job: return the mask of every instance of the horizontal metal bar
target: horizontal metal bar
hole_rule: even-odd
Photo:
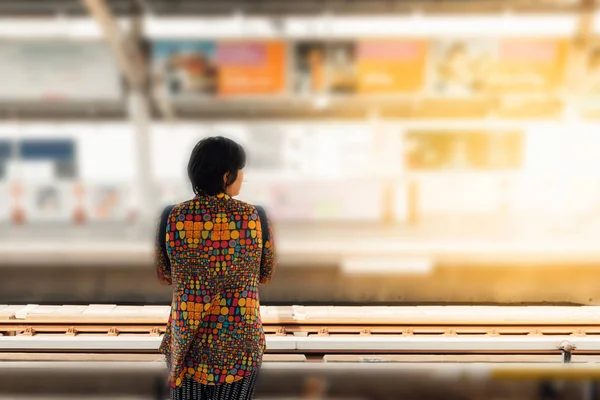
[[[356,351],[360,350],[375,351],[404,351],[441,352],[445,351],[458,352],[463,351],[467,352],[476,351],[480,352],[493,351],[515,352],[524,351],[554,351],[559,352],[561,343],[567,341],[573,344],[578,350],[587,351],[593,351],[600,350],[600,338],[587,337],[555,336],[521,336],[517,337],[487,336],[394,336],[375,336],[370,338],[358,337],[341,337],[335,336],[310,338],[295,338],[297,349],[301,351]]]
[[[472,363],[468,364],[446,363],[378,363],[371,364],[359,363],[306,363],[290,362],[288,363],[264,363],[261,369],[266,371],[283,372],[298,372],[305,371],[341,374],[348,373],[374,374],[387,371],[407,375],[433,375],[441,378],[464,377],[479,378],[507,376],[520,377],[525,373],[529,377],[575,376],[600,377],[600,369],[594,364],[585,365],[545,364],[529,364],[525,365],[517,363],[489,364]],[[47,370],[54,372],[60,371],[80,373],[101,372],[135,372],[144,371],[162,373],[166,367],[163,362],[64,362],[6,362],[0,363],[0,371],[7,371],[13,373],[20,371],[30,372]]]
[[[366,259],[370,256],[385,257],[403,257],[409,254],[419,253],[433,257],[437,262],[454,259],[467,260],[476,260],[490,265],[506,267],[506,263],[538,262],[545,267],[550,263],[571,262],[587,264],[600,259],[600,251],[594,242],[574,242],[545,240],[515,243],[490,240],[407,240],[399,241],[394,238],[382,238],[376,241],[350,241],[337,238],[333,240],[327,237],[297,238],[282,235],[278,250],[280,255],[288,262],[294,259],[322,260],[329,262],[341,263],[348,257],[359,256]],[[105,242],[87,243],[71,243],[67,246],[58,242],[40,242],[34,246],[7,242],[0,244],[1,265],[23,265],[30,264],[41,265],[46,264],[55,267],[57,263],[74,263],[93,266],[97,263],[121,263],[125,265],[146,265],[152,261],[152,245],[146,242],[118,243]],[[360,248],[360,254],[356,253],[356,248]]]
[[[158,351],[162,337],[139,336],[135,337],[119,336],[115,337],[79,336],[72,337],[62,336],[51,336],[37,335],[35,336],[28,336],[0,337],[0,351],[13,350],[52,350],[107,351],[113,350],[118,351]]]
[[[125,353],[121,352],[113,353],[96,353],[60,352],[52,351],[50,352],[0,352],[0,362],[57,362],[57,361],[70,362],[163,362],[165,358],[160,354],[154,353],[150,354],[144,353]],[[303,354],[265,354],[263,358],[263,362],[306,362],[308,358]],[[548,361],[546,359],[542,359],[538,357],[536,360]],[[545,357],[552,357],[554,362],[554,356],[542,356]]]
[[[559,352],[562,344],[567,342],[574,346],[575,351],[600,351],[600,337],[550,336],[523,336],[515,337],[462,335],[458,336],[401,336],[397,335],[383,336],[350,336],[312,336],[306,337],[284,336],[267,336],[267,349],[271,351],[296,351],[311,352],[346,351],[355,352],[359,351],[430,352],[526,352],[530,351]],[[162,337],[126,336],[109,337],[95,336],[78,336],[72,337],[48,335],[37,335],[35,336],[14,336],[0,337],[0,351],[13,351],[17,350],[38,351],[42,350],[117,351],[158,351]]]
[[[379,328],[383,331],[389,328],[405,327],[418,329],[424,333],[435,333],[430,330],[439,329],[443,331],[453,327],[456,331],[473,329],[484,332],[488,329],[498,328],[498,334],[505,330],[513,333],[537,329],[541,332],[566,333],[574,333],[578,330],[597,332],[600,328],[600,307],[596,306],[384,306],[296,306],[262,306],[260,310],[264,327],[285,327],[292,331],[310,332],[323,326],[330,327],[333,333],[336,329],[372,327],[375,334]],[[5,327],[23,328],[24,326],[39,327],[41,333],[45,326],[52,331],[72,326],[76,328],[80,326],[90,329],[97,325],[128,329],[127,327],[166,326],[171,306],[135,306],[101,305],[77,306],[30,305],[0,305],[0,331]]]

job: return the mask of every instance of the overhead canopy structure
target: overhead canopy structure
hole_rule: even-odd
[[[159,15],[220,15],[240,12],[253,15],[268,14],[317,14],[327,12],[338,14],[377,14],[395,12],[412,12],[416,10],[428,12],[478,12],[507,10],[520,11],[540,11],[553,12],[576,11],[581,5],[581,0],[327,0],[223,0],[219,1],[209,0],[111,0],[107,2],[116,15],[128,15],[143,12],[149,12]],[[0,16],[25,16],[48,15],[59,13],[67,15],[86,15],[86,9],[77,0],[48,0],[44,1],[26,0],[15,1],[9,0],[0,0]]]

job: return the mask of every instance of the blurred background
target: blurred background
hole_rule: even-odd
[[[600,399],[597,370],[600,325],[600,237],[600,7],[591,0],[0,0],[0,391],[40,399],[52,392],[79,398],[98,392],[160,399],[164,365],[156,350],[169,312],[172,288],[159,286],[153,267],[154,240],[161,208],[193,197],[185,169],[194,144],[206,136],[223,135],[242,143],[249,156],[240,200],[265,206],[274,226],[279,265],[271,284],[260,289],[269,353],[259,391],[260,399],[303,393],[303,398],[420,399]],[[532,370],[526,363],[558,364],[566,369]],[[572,352],[573,363],[593,368],[567,371]]]
[[[193,145],[204,136],[223,135],[242,143],[249,155],[241,200],[266,206],[275,226],[280,264],[275,280],[262,292],[262,304],[357,304],[542,303],[597,304],[600,299],[596,283],[600,275],[600,69],[600,20],[593,0],[473,0],[451,1],[336,0],[108,1],[0,1],[0,244],[0,303],[169,304],[170,290],[157,285],[152,267],[153,239],[161,207],[193,197],[185,169]]]

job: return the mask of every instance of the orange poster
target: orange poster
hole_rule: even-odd
[[[285,86],[285,45],[281,42],[227,42],[218,44],[216,58],[219,66],[218,81],[218,94],[223,96],[238,95],[266,95],[283,93]]]
[[[427,52],[427,42],[423,40],[381,40],[377,41],[364,41],[359,43],[357,53],[358,93],[379,93],[383,94],[405,92],[414,92],[420,90],[424,83]]]
[[[562,85],[565,75],[568,44],[567,39],[522,39],[504,40],[500,43],[497,66],[488,81],[488,89],[492,91],[509,92],[524,92],[549,91],[557,89]]]

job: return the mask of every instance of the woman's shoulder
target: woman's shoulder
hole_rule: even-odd
[[[250,203],[242,201],[243,200],[233,199],[229,200],[232,207],[231,207],[233,212],[244,214],[248,214],[249,215],[257,213],[257,211],[256,206]]]
[[[244,215],[250,215],[258,213],[257,207],[250,203],[237,199],[229,198],[227,201],[228,209],[227,211],[233,214]],[[175,214],[183,212],[188,213],[190,209],[198,212],[199,208],[196,205],[197,199],[192,199],[190,200],[174,204],[172,209]],[[207,202],[202,209],[210,210],[221,209],[223,202],[220,207],[216,202]]]

